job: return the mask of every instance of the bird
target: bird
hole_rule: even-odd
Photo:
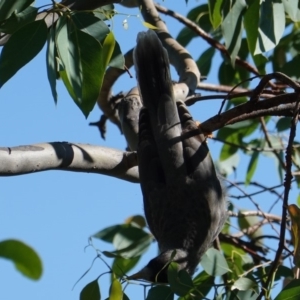
[[[201,258],[221,231],[227,216],[225,193],[214,166],[208,147],[206,138],[201,129],[193,119],[183,101],[175,99],[170,71],[168,54],[157,35],[153,30],[138,33],[137,42],[133,55],[138,85],[143,104],[139,116],[139,126],[137,151],[139,172],[145,215],[149,229],[158,243],[159,255],[151,260],[145,267],[135,274],[131,275],[128,279],[141,279],[152,282],[168,283],[167,268],[171,262],[177,262],[179,271],[184,270],[193,275]]]

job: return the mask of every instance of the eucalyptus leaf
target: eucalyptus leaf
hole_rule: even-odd
[[[5,240],[0,242],[0,257],[11,260],[14,264],[17,270],[21,272],[25,276],[31,279],[36,280],[41,278],[42,272],[42,263],[38,255],[31,247],[20,241],[11,239],[9,240]]]
[[[0,58],[0,88],[20,69],[30,61],[40,52],[44,45],[47,39],[47,26],[43,20],[40,20],[27,24],[13,34],[4,46],[1,53]]]

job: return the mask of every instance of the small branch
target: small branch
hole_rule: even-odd
[[[240,211],[237,213],[232,211],[228,211],[228,215],[232,217],[237,217],[237,218],[249,216],[256,216],[265,217],[275,222],[276,222],[280,223],[282,219],[280,216],[272,214],[264,213],[263,213],[260,211]]]
[[[249,102],[239,105],[219,115],[215,115],[215,116],[201,123],[201,129],[206,133],[210,133],[223,127],[227,125],[233,124],[242,121],[259,117],[264,116],[293,116],[293,112],[296,106],[297,98],[297,93],[291,93],[289,94],[280,95],[272,98],[256,102],[258,103]]]
[[[119,150],[103,147],[84,144],[76,144],[65,142],[55,142],[51,143],[47,143],[14,147],[0,148],[0,176],[11,176],[27,174],[49,170],[58,170],[80,172],[94,173],[111,176],[131,182],[138,183],[139,179],[137,164],[137,157],[135,152],[124,152]]]
[[[282,252],[285,246],[286,217],[290,190],[291,186],[292,178],[292,160],[291,158],[293,149],[293,145],[294,139],[296,135],[296,129],[298,121],[299,115],[299,109],[300,93],[297,96],[297,102],[296,102],[292,121],[291,126],[288,144],[286,151],[286,173],[284,183],[285,188],[284,191],[284,197],[282,207],[282,220],[280,230],[280,238],[278,248],[276,252],[276,255],[267,279],[265,283],[262,288],[260,295],[257,299],[261,299],[264,295],[270,288],[269,286],[273,277],[274,273],[275,273],[281,258]]]

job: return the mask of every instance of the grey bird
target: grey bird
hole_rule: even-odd
[[[193,274],[202,256],[211,245],[221,230],[227,216],[224,192],[215,170],[204,135],[198,127],[182,101],[176,102],[173,91],[173,85],[170,74],[168,54],[154,31],[139,33],[134,54],[134,62],[141,96],[144,108],[141,109],[139,121],[138,161],[140,178],[146,220],[151,231],[158,243],[160,254],[149,262],[141,271],[129,277],[131,279],[142,279],[153,282],[167,282],[167,266],[172,261],[178,262],[179,270],[185,269],[189,274]]]

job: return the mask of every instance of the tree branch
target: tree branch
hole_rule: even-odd
[[[103,147],[83,144],[79,144],[64,142],[55,142],[51,143],[46,143],[8,148],[0,147],[0,176],[12,176],[32,173],[49,170],[57,170],[81,172],[95,173],[114,177],[131,182],[138,183],[139,179],[137,164],[137,157],[135,152],[124,152],[119,150]]]
[[[273,97],[273,98],[260,101],[256,102],[256,103],[248,101],[248,102],[237,106],[219,115],[218,114],[202,123],[200,125],[202,130],[206,133],[210,133],[223,127],[227,125],[233,124],[242,121],[262,116],[293,116],[293,110],[295,109],[297,100],[297,93],[291,93]]]

